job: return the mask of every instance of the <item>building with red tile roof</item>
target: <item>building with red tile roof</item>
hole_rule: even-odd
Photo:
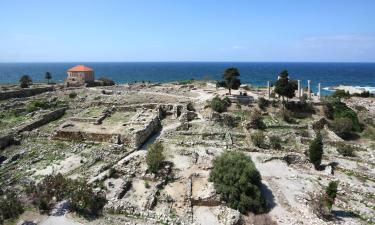
[[[94,70],[91,68],[84,65],[78,65],[71,68],[67,71],[68,76],[66,82],[67,86],[80,86],[84,85],[88,83],[93,83],[94,81]]]

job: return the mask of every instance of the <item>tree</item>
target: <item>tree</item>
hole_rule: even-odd
[[[30,76],[26,75],[24,75],[20,78],[19,83],[20,81],[20,87],[23,88],[28,88],[32,82],[32,78],[31,80]]]
[[[262,131],[258,131],[251,134],[251,139],[253,143],[255,146],[260,148],[264,147],[265,142],[264,144],[265,137],[264,133]]]
[[[310,143],[309,150],[309,156],[310,160],[313,164],[316,170],[318,170],[320,166],[322,158],[323,152],[323,147],[322,136],[318,133],[315,139]]]
[[[253,128],[251,129],[264,129],[266,127],[263,121],[263,118],[260,111],[256,109],[251,113],[250,120],[250,121],[246,126],[247,129]]]
[[[223,77],[227,88],[228,88],[229,94],[231,94],[231,90],[233,89],[235,90],[239,88],[241,84],[240,79],[237,78],[240,76],[239,70],[237,68],[231,67],[232,68],[227,68],[224,73]]]
[[[161,142],[157,142],[149,146],[146,158],[146,160],[148,167],[149,171],[150,171],[155,174],[157,173],[165,158],[164,153],[163,155],[164,148]]]
[[[259,172],[256,168],[250,157],[240,152],[226,152],[215,158],[213,162],[213,168],[210,173],[209,180],[214,183],[214,187],[221,197],[231,208],[239,210],[242,213],[250,212],[257,213],[262,213],[266,211],[266,203],[260,191],[261,180],[261,176]]]
[[[284,102],[284,97],[288,98],[286,99],[293,98],[295,95],[295,91],[297,90],[298,86],[296,81],[294,80],[289,80],[289,76],[288,71],[285,70],[280,73],[279,78],[275,83],[275,92],[281,96],[282,96]]]
[[[351,132],[353,129],[353,123],[351,119],[349,118],[338,118],[329,124],[331,129],[339,136],[344,139],[350,137],[351,133]]]
[[[331,210],[334,203],[335,199],[337,195],[337,191],[338,183],[337,181],[330,181],[328,187],[326,189],[326,193],[327,197],[326,201],[328,209]]]
[[[52,76],[50,72],[46,72],[45,75],[45,79],[47,79],[47,80],[48,85],[51,78],[52,80]]]

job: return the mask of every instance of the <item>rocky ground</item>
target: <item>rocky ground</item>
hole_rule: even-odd
[[[75,179],[81,178],[106,192],[107,203],[102,216],[94,220],[88,220],[63,210],[64,204],[60,203],[50,216],[41,215],[34,209],[27,210],[14,224],[22,224],[26,221],[44,224],[194,224],[373,224],[375,216],[375,140],[361,136],[358,140],[344,141],[327,128],[323,129],[324,144],[323,171],[315,170],[305,154],[315,133],[311,126],[323,116],[321,106],[315,105],[315,113],[296,119],[293,124],[285,123],[279,114],[281,105],[268,106],[262,113],[266,127],[264,131],[266,145],[271,135],[281,137],[282,148],[277,150],[269,147],[257,148],[249,136],[257,130],[247,128],[246,124],[252,111],[258,108],[256,102],[244,105],[233,103],[226,113],[219,114],[206,107],[208,101],[217,94],[225,96],[226,90],[215,88],[212,84],[203,81],[185,85],[173,83],[120,85],[111,87],[61,89],[25,98],[4,100],[0,101],[1,109],[0,134],[16,133],[14,143],[0,150],[0,186],[19,188],[30,180],[39,181],[46,175],[60,173]],[[225,151],[242,151],[252,158],[262,177],[262,190],[270,209],[266,215],[244,215],[225,206],[216,193],[212,183],[208,181],[213,159]],[[328,221],[318,218],[311,206],[313,193],[320,192],[332,180],[339,180],[339,193],[333,208],[334,220]],[[156,177],[147,172],[147,166],[145,161],[147,146],[157,140],[164,144],[167,165],[161,177]],[[65,125],[79,120],[81,133],[93,131],[82,141],[57,138],[56,133]],[[61,107],[67,108],[64,115],[34,129],[18,132],[19,127]],[[138,133],[148,136],[141,146],[135,146],[119,139],[102,141],[104,135],[124,128],[131,138],[139,138]],[[361,100],[348,103],[350,107],[358,111],[362,117],[372,117],[374,103]],[[344,157],[337,152],[339,142],[344,142],[356,149],[356,157]],[[27,110],[33,101],[57,103],[43,109]],[[255,99],[265,94],[265,90],[254,92],[246,90]],[[101,121],[97,122],[109,109],[115,110]],[[160,116],[160,124],[154,124],[153,115]],[[226,121],[235,121],[235,126],[229,126]],[[68,95],[73,92],[78,94],[73,98]],[[144,118],[139,116],[146,113],[150,116]],[[359,103],[362,108],[355,108]]]

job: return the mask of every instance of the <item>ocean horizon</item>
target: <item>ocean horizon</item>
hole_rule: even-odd
[[[375,92],[375,63],[365,62],[274,62],[45,62],[33,62],[25,63],[16,62],[12,63],[0,63],[0,84],[16,84],[21,76],[26,74],[30,76],[34,82],[45,82],[44,75],[47,71],[52,73],[53,81],[58,82],[63,82],[66,77],[66,71],[70,68],[78,64],[84,64],[94,69],[96,79],[100,77],[107,77],[114,80],[117,83],[126,83],[138,81],[165,82],[194,79],[197,80],[203,79],[218,80],[222,78],[223,71],[229,67],[237,67],[241,74],[240,78],[242,83],[250,84],[256,86],[265,86],[267,82],[277,79],[277,75],[283,70],[288,70],[290,75],[291,79],[301,80],[302,86],[307,86],[307,80],[311,80],[312,88],[315,92],[319,83],[321,83],[323,94],[330,94],[329,88],[334,86],[343,85],[347,85],[365,88],[371,92]]]

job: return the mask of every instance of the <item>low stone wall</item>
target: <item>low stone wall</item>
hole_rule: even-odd
[[[64,115],[66,108],[61,108],[59,109],[58,109],[49,113],[47,113],[41,116],[41,118],[35,120],[29,123],[16,128],[17,133],[19,133],[25,131],[30,131],[48,123],[57,119]]]
[[[27,97],[35,95],[54,90],[54,87],[52,86],[48,86],[50,87],[41,87],[25,89],[17,90],[10,91],[0,92],[0,100],[4,100],[12,98],[20,98]]]
[[[119,139],[119,134],[115,134],[97,133],[88,132],[74,131],[66,131],[62,129],[55,131],[54,138],[57,139],[63,140],[78,141],[85,141],[102,142],[117,143]]]

